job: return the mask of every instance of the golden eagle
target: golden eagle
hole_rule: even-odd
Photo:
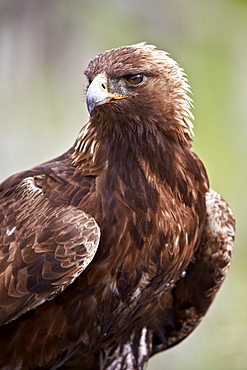
[[[142,369],[149,357],[180,342],[195,328],[205,314],[227,273],[230,263],[234,237],[234,217],[226,202],[209,187],[207,175],[202,163],[191,149],[192,126],[190,120],[190,100],[187,95],[189,88],[181,68],[164,52],[143,43],[102,52],[91,61],[85,71],[88,82],[86,101],[90,116],[88,123],[83,127],[73,146],[65,154],[32,169],[13,175],[0,185],[0,369]]]

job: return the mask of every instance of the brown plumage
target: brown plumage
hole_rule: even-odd
[[[88,79],[87,100],[90,117],[71,149],[62,156],[27,171],[14,175],[1,184],[0,193],[0,367],[6,369],[142,369],[149,357],[178,343],[193,330],[207,311],[229,268],[234,236],[234,218],[227,204],[217,193],[210,189],[204,166],[191,149],[190,101],[186,93],[188,86],[180,67],[165,53],[143,43],[101,53],[90,62],[85,72]]]

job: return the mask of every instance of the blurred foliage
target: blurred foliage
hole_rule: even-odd
[[[94,1],[78,0],[0,0],[0,122],[1,135],[0,158],[0,180],[15,172],[28,168],[60,154],[71,145],[81,126],[88,120],[85,105],[83,69],[89,60],[99,52],[114,47],[144,41],[155,44],[161,49],[167,50],[184,68],[192,87],[194,103],[195,131],[194,149],[202,159],[208,171],[212,187],[223,195],[231,205],[237,219],[237,240],[232,266],[228,278],[203,322],[189,338],[176,347],[157,356],[149,362],[148,369],[191,370],[247,369],[247,347],[245,336],[247,330],[246,259],[245,245],[247,230],[245,222],[247,204],[246,197],[247,169],[246,163],[247,153],[247,76],[246,72],[247,60],[246,38],[247,32],[247,1],[207,0],[203,1],[193,0],[136,0]]]

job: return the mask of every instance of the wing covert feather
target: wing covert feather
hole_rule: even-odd
[[[57,294],[63,291],[88,265],[92,260],[97,250],[100,237],[100,230],[94,218],[77,208],[67,204],[60,205],[56,207],[50,205],[49,201],[42,189],[35,186],[32,177],[23,180],[16,188],[14,192],[0,199],[0,325],[8,323],[25,312],[38,306],[48,299],[52,299]]]
[[[230,266],[235,232],[235,220],[232,211],[222,197],[210,188],[206,195],[206,220],[201,240],[197,250],[187,268],[172,290],[170,296],[170,305],[169,302],[168,293],[164,293],[160,304],[169,308],[160,313],[159,320],[159,324],[155,330],[155,342],[152,355],[175,345],[184,339],[200,322],[206,313],[225,278]],[[162,302],[163,298],[164,304]]]
[[[232,212],[230,208],[223,198],[211,188],[206,195],[206,207],[207,211],[206,220],[201,242],[197,251],[186,272],[185,277],[180,278],[173,292],[175,303],[176,326],[180,330],[172,332],[168,340],[168,347],[173,346],[189,334],[198,324],[206,313],[226,276],[231,262],[235,232],[235,220]]]

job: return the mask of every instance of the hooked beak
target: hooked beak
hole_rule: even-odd
[[[94,79],[89,86],[88,91],[87,89],[86,100],[87,108],[90,115],[91,116],[93,115],[93,111],[96,106],[102,105],[106,103],[108,103],[112,100],[114,100],[128,98],[128,96],[123,96],[108,92],[108,82],[106,76],[102,74],[98,74]]]

